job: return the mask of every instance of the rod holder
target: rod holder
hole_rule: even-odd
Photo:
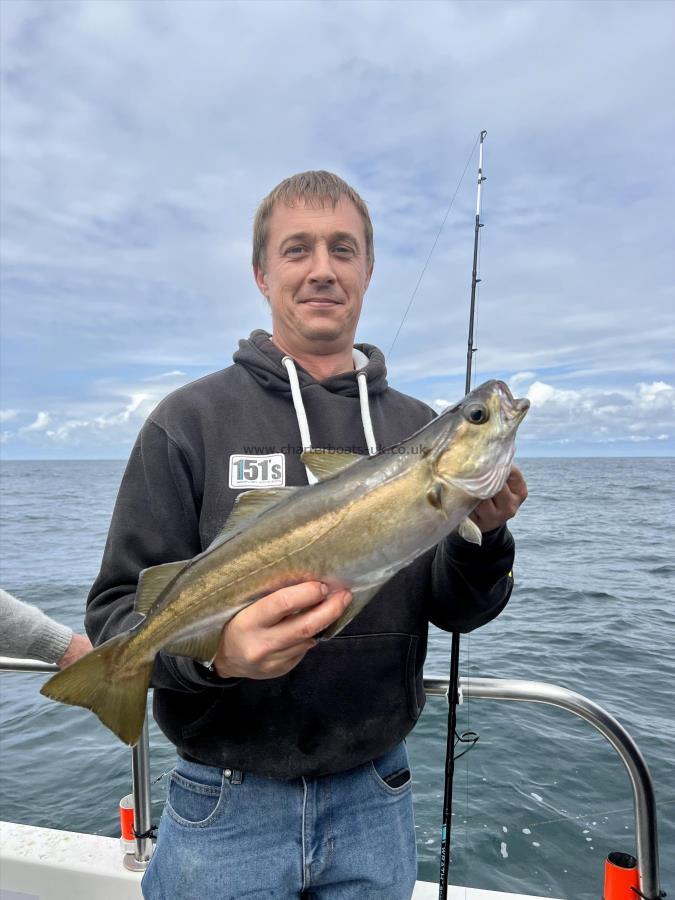
[[[150,835],[152,814],[149,760],[149,741],[147,712],[138,743],[132,749],[132,788],[134,813],[135,851],[124,855],[124,866],[132,871],[144,871],[149,864],[154,848]]]

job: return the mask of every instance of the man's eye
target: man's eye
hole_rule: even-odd
[[[286,252],[289,255],[300,255],[305,252],[305,248],[301,245],[297,245],[288,248]]]
[[[349,246],[344,245],[340,245],[335,248],[335,252],[341,255],[351,255],[354,249]]]

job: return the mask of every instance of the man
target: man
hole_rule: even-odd
[[[204,663],[160,652],[153,673],[155,719],[180,753],[160,825],[157,848],[143,882],[145,898],[295,898],[397,900],[410,897],[417,874],[410,776],[404,741],[424,706],[422,675],[429,619],[445,629],[471,630],[498,615],[510,595],[513,542],[504,525],[527,495],[522,476],[514,470],[502,493],[479,506],[474,517],[485,536],[481,549],[453,535],[397,574],[338,637],[318,644],[315,636],[340,616],[352,599],[347,591],[330,592],[319,582],[302,583],[261,598],[226,624],[215,659]],[[253,265],[256,282],[272,310],[272,336],[258,330],[240,344],[233,366],[184,387],[163,401],[145,423],[129,462],[118,497],[101,571],[89,597],[87,623],[97,643],[134,624],[133,596],[140,569],[193,556],[213,541],[241,489],[307,483],[300,453],[304,446],[347,448],[364,453],[399,442],[434,417],[431,408],[388,387],[383,356],[374,346],[352,344],[373,267],[372,227],[365,203],[344,181],[327,172],[308,172],[285,180],[262,202],[255,219]]]

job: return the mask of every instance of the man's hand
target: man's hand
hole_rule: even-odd
[[[58,666],[62,669],[73,663],[92,649],[92,644],[86,636],[73,632],[70,642],[64,654],[58,662]]]
[[[499,527],[515,516],[520,506],[524,502],[528,495],[526,483],[521,472],[517,467],[513,466],[505,484],[501,491],[491,498],[483,501],[477,506],[470,517],[479,527],[483,534]]]
[[[337,620],[351,602],[352,596],[348,590],[340,590],[329,594],[326,585],[319,582],[307,582],[284,588],[264,597],[247,607],[231,619],[223,629],[220,645],[213,662],[214,669],[220,677],[242,677],[256,679],[274,678],[285,674],[295,667],[309,650],[317,643],[315,635]]]

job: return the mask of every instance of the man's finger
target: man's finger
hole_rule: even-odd
[[[269,636],[274,642],[275,649],[280,650],[294,646],[301,642],[312,639],[339,618],[351,602],[352,596],[348,590],[339,590],[328,596],[324,602],[281,623],[274,630],[274,635]]]
[[[523,500],[527,498],[527,485],[521,471],[515,466],[513,466],[507,479],[506,484],[510,491]]]
[[[276,625],[288,616],[298,613],[321,602],[328,595],[328,588],[320,582],[313,581],[290,586],[274,592],[260,599],[249,608],[253,623],[259,627],[270,627]]]
[[[506,485],[492,500],[495,515],[503,521],[515,515],[523,499]]]

